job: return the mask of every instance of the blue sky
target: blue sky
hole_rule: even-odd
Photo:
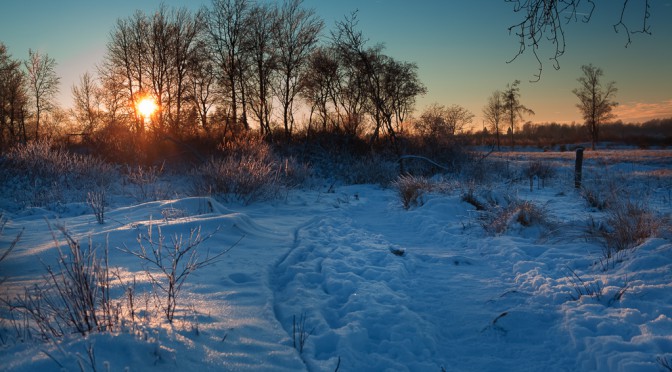
[[[625,121],[640,121],[655,117],[672,117],[672,22],[672,0],[650,0],[652,16],[649,21],[653,35],[634,35],[632,44],[625,49],[626,37],[623,32],[615,33],[612,26],[620,15],[620,1],[598,2],[591,23],[573,22],[566,26],[567,47],[558,72],[549,63],[545,63],[541,82],[529,83],[536,71],[536,62],[531,54],[525,54],[512,63],[505,63],[515,54],[519,41],[506,30],[520,18],[513,11],[513,5],[502,0],[475,0],[465,1],[443,0],[305,0],[304,6],[314,9],[326,24],[325,37],[337,21],[358,8],[361,29],[372,44],[383,43],[387,54],[399,60],[418,63],[420,77],[428,89],[427,95],[419,98],[417,108],[421,110],[430,103],[461,104],[476,114],[475,123],[480,127],[482,107],[491,93],[516,79],[521,80],[522,102],[537,113],[528,119],[537,122],[581,122],[572,89],[576,87],[581,65],[591,63],[604,69],[606,80],[616,81],[619,118]],[[29,47],[47,54],[56,59],[61,80],[60,100],[65,107],[71,105],[70,90],[84,72],[93,72],[105,54],[105,45],[116,20],[130,16],[137,9],[150,13],[159,8],[160,0],[118,0],[114,1],[74,0],[0,0],[0,42],[5,43],[15,58],[26,59]],[[168,5],[197,9],[210,0],[163,0]],[[638,22],[639,1],[631,1],[629,14]]]

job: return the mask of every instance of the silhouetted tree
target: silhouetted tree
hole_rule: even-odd
[[[424,110],[416,124],[416,128],[420,134],[424,136],[444,139],[452,137],[463,129],[467,125],[471,123],[474,116],[469,110],[459,105],[454,104],[448,107],[435,103],[430,105]]]
[[[243,82],[239,80],[244,59],[243,52],[244,34],[251,3],[247,0],[212,0],[212,8],[206,12],[207,28],[210,35],[210,45],[217,68],[220,85],[229,91],[228,97],[232,124],[238,124],[238,115],[240,92]],[[248,128],[247,122],[243,120],[244,127]]]
[[[511,150],[515,150],[514,134],[517,121],[523,119],[523,116],[527,114],[534,115],[534,111],[531,110],[523,105],[520,101],[520,89],[519,87],[520,81],[516,80],[512,83],[507,85],[507,86],[503,93],[504,111],[509,123],[508,131],[510,136]]]
[[[417,76],[417,66],[412,63],[406,63],[398,61],[382,53],[383,48],[381,44],[368,48],[361,31],[357,30],[357,18],[355,12],[343,21],[337,22],[336,31],[332,33],[332,41],[341,61],[349,72],[346,75],[350,83],[346,88],[353,86],[358,101],[356,108],[369,113],[373,122],[373,131],[369,141],[370,145],[377,141],[382,131],[386,131],[395,149],[399,151],[393,118],[398,125],[414,105],[416,96],[425,93],[426,89]]]
[[[280,10],[279,17],[280,21],[279,26],[275,30],[275,34],[273,39],[276,44],[277,60],[277,69],[279,74],[278,95],[282,110],[282,116],[285,134],[286,138],[290,139],[293,129],[294,122],[293,111],[294,98],[299,94],[301,86],[299,82],[299,77],[318,41],[318,37],[324,26],[323,22],[312,9],[306,9],[302,7],[303,0],[285,0]]]
[[[184,124],[183,111],[195,103],[188,87],[189,69],[197,65],[191,60],[204,57],[204,53],[196,49],[204,46],[200,39],[204,28],[199,15],[193,15],[186,8],[170,9],[162,5],[155,13],[148,15],[138,10],[131,18],[118,20],[111,34],[104,63],[99,68],[107,101],[113,105],[115,110],[114,116],[120,118],[124,116],[133,118],[133,131],[138,134],[144,131],[144,122],[137,110],[136,103],[146,95],[151,95],[157,102],[158,109],[152,122],[155,130],[164,133],[169,129],[176,135],[182,131]]]
[[[266,4],[256,4],[250,9],[245,41],[245,48],[249,54],[250,63],[249,68],[249,78],[245,80],[248,85],[249,98],[248,102],[250,109],[258,121],[262,135],[270,136],[272,132],[271,124],[272,100],[271,88],[273,84],[273,79],[276,74],[277,62],[277,53],[273,39],[279,26],[279,13],[276,5]]]
[[[28,87],[35,110],[35,139],[38,140],[40,131],[40,121],[44,112],[50,110],[54,107],[53,102],[54,97],[59,90],[59,83],[60,79],[56,74],[55,70],[56,64],[55,60],[46,54],[43,55],[36,51],[29,49],[29,59],[24,63],[27,71],[28,83]]]
[[[377,53],[376,48],[372,48],[367,52],[363,35],[357,28],[357,13],[354,12],[343,20],[336,23],[336,28],[331,33],[331,44],[337,56],[339,63],[339,76],[337,93],[335,97],[338,117],[344,132],[352,136],[360,134],[366,110],[369,105],[368,94],[369,79],[367,71],[367,54]],[[342,116],[339,109],[343,111]]]
[[[496,142],[498,151],[501,151],[500,135],[501,131],[501,125],[505,114],[503,92],[497,90],[492,93],[483,109],[483,115],[486,121],[490,126],[496,137]]]
[[[214,66],[205,46],[205,41],[200,42],[204,45],[196,48],[189,61],[189,67],[186,78],[189,93],[189,97],[193,100],[193,108],[196,113],[201,128],[207,133],[212,129],[209,120],[209,114],[216,101],[216,76],[214,72]]]
[[[393,128],[391,121],[388,125],[389,127],[388,132],[392,129],[399,133],[402,131],[401,125],[409,114],[415,109],[415,100],[418,95],[424,95],[428,89],[421,83],[417,74],[417,65],[414,63],[402,62],[391,60],[387,68],[387,92],[390,96],[391,100],[391,107],[394,114],[396,124]],[[468,111],[461,111],[457,110],[451,112],[449,120],[456,126],[463,124],[463,120],[471,120],[468,116]]]
[[[4,44],[0,42],[0,154],[6,149],[6,146],[10,146],[20,141],[26,142],[27,138],[25,126],[25,114],[27,110],[28,99],[26,74],[21,70],[21,62],[12,58]]]
[[[201,36],[205,29],[205,25],[202,21],[202,13],[191,14],[186,8],[181,8],[172,12],[169,26],[170,32],[170,49],[169,83],[170,87],[168,93],[171,110],[169,112],[171,125],[175,131],[181,131],[185,125],[183,115],[184,108],[200,106],[203,110],[202,94],[198,98],[192,94],[193,85],[190,84],[191,70],[194,69],[206,59],[205,44],[201,42]],[[204,116],[200,115],[202,121]],[[205,114],[207,118],[207,109]]]
[[[601,80],[603,73],[602,69],[589,64],[581,67],[583,74],[578,80],[580,87],[572,91],[579,99],[577,106],[581,112],[590,133],[592,149],[594,150],[599,138],[599,133],[600,125],[614,117],[612,110],[617,104],[613,98],[617,91],[614,81],[610,82],[603,86]]]
[[[96,84],[95,80],[90,73],[86,72],[80,78],[78,85],[73,85],[71,89],[73,100],[73,107],[71,110],[71,114],[76,122],[82,127],[84,133],[91,134],[99,125],[101,117],[101,94],[100,87]]]
[[[315,50],[309,57],[306,69],[301,80],[303,85],[302,95],[310,105],[311,118],[310,121],[312,122],[313,113],[317,113],[320,118],[321,130],[328,131],[329,114],[328,105],[332,102],[338,88],[339,72],[339,62],[332,50],[328,48],[322,47]]]
[[[108,102],[113,104],[115,108],[114,115],[118,119],[129,118],[133,121],[132,130],[136,134],[144,131],[144,124],[135,104],[151,85],[149,78],[146,73],[147,56],[149,52],[146,41],[149,36],[149,22],[146,15],[138,10],[134,15],[126,19],[119,19],[111,33],[111,38],[107,45],[107,51],[104,62],[99,68]]]

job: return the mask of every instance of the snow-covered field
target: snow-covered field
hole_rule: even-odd
[[[566,154],[534,155],[556,169],[543,188],[517,176],[530,160],[524,153],[498,157],[497,174],[475,184],[455,176],[431,180],[439,187],[422,195],[419,205],[404,209],[396,190],[372,185],[319,186],[289,191],[284,198],[245,206],[209,198],[179,196],[167,200],[135,202],[123,184],[111,188],[104,224],[100,224],[85,203],[62,204],[57,212],[34,208],[4,212],[7,222],[0,240],[0,255],[22,229],[23,235],[10,255],[0,263],[3,302],[0,329],[0,370],[23,371],[66,370],[195,370],[292,371],[662,371],[672,369],[672,244],[670,240],[670,214],[672,210],[672,158],[668,152],[648,152],[646,157],[599,156],[595,152],[586,157],[584,186],[629,201],[652,213],[659,232],[631,249],[606,257],[601,232],[609,232],[610,210],[591,207],[574,185],[572,157]],[[64,337],[43,340],[8,308],[13,298],[44,277],[47,266],[58,267],[53,235],[63,244],[65,239],[57,227],[62,227],[85,247],[109,248],[109,268],[114,272],[112,298],[118,299],[123,321],[114,331],[81,335],[68,331]],[[142,261],[126,251],[140,251],[139,235],[147,236],[151,226],[153,234],[188,241],[190,231],[200,227],[202,236],[215,233],[196,247],[200,259],[229,249],[220,259],[191,273],[178,295],[175,319],[170,325],[157,307],[166,296],[147,279]],[[506,205],[532,205],[529,215],[506,214]],[[481,212],[463,199],[467,193],[493,208]],[[131,321],[127,312],[127,288],[135,294],[135,319]]]

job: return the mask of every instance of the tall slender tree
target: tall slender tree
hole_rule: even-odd
[[[25,113],[27,109],[28,100],[28,96],[26,88],[26,75],[21,69],[21,62],[12,58],[4,44],[0,42],[0,152],[1,154],[6,146],[10,146],[19,141],[26,141],[27,137],[25,126]]]
[[[74,103],[70,113],[74,118],[82,127],[84,133],[91,134],[98,126],[101,116],[101,99],[100,88],[93,77],[88,71],[80,77],[79,85],[73,85],[71,90]]]
[[[210,45],[212,49],[212,55],[216,62],[220,83],[229,92],[228,97],[230,107],[231,123],[236,125],[239,120],[238,116],[240,92],[242,81],[239,81],[242,67],[244,34],[251,3],[247,0],[212,0],[212,8],[206,12],[206,19],[207,29],[210,36]],[[243,122],[244,126],[248,128],[247,122]]]
[[[39,140],[41,119],[44,112],[50,110],[54,107],[53,98],[59,90],[59,84],[60,80],[55,71],[56,63],[54,59],[45,54],[41,54],[37,51],[29,50],[29,58],[25,63],[28,79],[29,89],[35,110],[35,139]]]
[[[617,91],[615,84],[613,81],[603,85],[601,81],[603,74],[603,70],[590,64],[581,66],[583,75],[576,80],[579,82],[579,88],[574,89],[573,92],[579,100],[577,106],[581,112],[591,136],[591,146],[594,151],[599,138],[600,125],[614,117],[612,110],[618,103],[612,100]]]
[[[485,121],[489,124],[491,129],[495,133],[497,147],[498,151],[501,151],[500,135],[501,133],[501,124],[504,118],[505,113],[504,110],[504,101],[503,92],[497,90],[492,93],[483,109],[483,114]]]
[[[292,133],[294,124],[293,109],[295,98],[299,93],[301,86],[299,79],[309,57],[317,44],[319,35],[324,27],[323,21],[318,17],[313,9],[302,8],[303,0],[285,0],[280,10],[280,23],[276,30],[275,38],[277,55],[277,68],[279,75],[278,94],[281,106],[285,137],[289,139]]]
[[[271,95],[271,90],[276,73],[278,60],[273,37],[278,34],[279,20],[279,12],[275,4],[255,4],[250,11],[248,26],[245,42],[245,49],[249,54],[249,78],[245,80],[248,84],[247,90],[249,94],[249,107],[259,124],[259,128],[262,135],[271,136],[272,132],[271,123],[272,102]]]
[[[504,105],[504,112],[509,123],[508,131],[510,136],[511,152],[515,149],[514,131],[518,120],[522,120],[525,115],[534,115],[535,112],[525,106],[520,102],[520,89],[519,87],[520,81],[516,80],[512,83],[507,85],[507,86],[503,93]]]

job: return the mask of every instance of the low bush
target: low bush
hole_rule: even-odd
[[[617,203],[608,209],[605,227],[600,231],[606,247],[605,257],[610,257],[613,253],[633,248],[639,245],[649,238],[656,235],[661,226],[661,219],[654,213],[644,205],[632,202],[628,201]]]
[[[84,247],[63,228],[58,228],[66,242],[63,250],[54,232],[54,239],[58,253],[56,268],[46,265],[47,274],[43,281],[25,289],[23,294],[4,300],[14,319],[25,319],[25,321],[18,321],[14,328],[18,330],[24,327],[23,335],[37,335],[41,340],[48,341],[73,333],[78,333],[85,336],[92,332],[111,331],[117,329],[120,321],[119,308],[110,295],[112,284],[112,277],[108,263],[108,250],[106,246],[101,257],[97,255],[97,251],[90,240],[88,246]]]
[[[410,208],[422,205],[424,202],[422,198],[424,193],[432,190],[432,185],[427,178],[408,175],[401,175],[392,183],[392,187],[396,190],[402,202],[403,207],[408,210]]]
[[[494,205],[487,210],[483,222],[483,226],[485,230],[493,234],[501,234],[507,231],[510,226],[516,223],[523,227],[538,226],[547,227],[551,225],[548,215],[548,212],[544,209],[529,201],[516,201],[511,202],[505,206]]]
[[[20,203],[19,208],[30,206],[37,207],[52,207],[61,203],[84,200],[88,192],[93,189],[108,187],[114,178],[116,170],[109,164],[95,157],[75,154],[54,146],[50,141],[42,140],[20,145],[10,150],[5,156],[2,162],[3,173],[0,179],[0,191],[7,199],[14,200]]]
[[[272,199],[278,196],[284,188],[296,186],[301,184],[310,176],[310,168],[306,165],[301,163],[294,157],[281,158],[275,154],[271,146],[261,137],[250,134],[246,134],[237,139],[224,142],[220,147],[220,155],[211,158],[194,172],[194,187],[196,194],[215,195],[228,200],[235,199],[247,204],[260,200]]]

